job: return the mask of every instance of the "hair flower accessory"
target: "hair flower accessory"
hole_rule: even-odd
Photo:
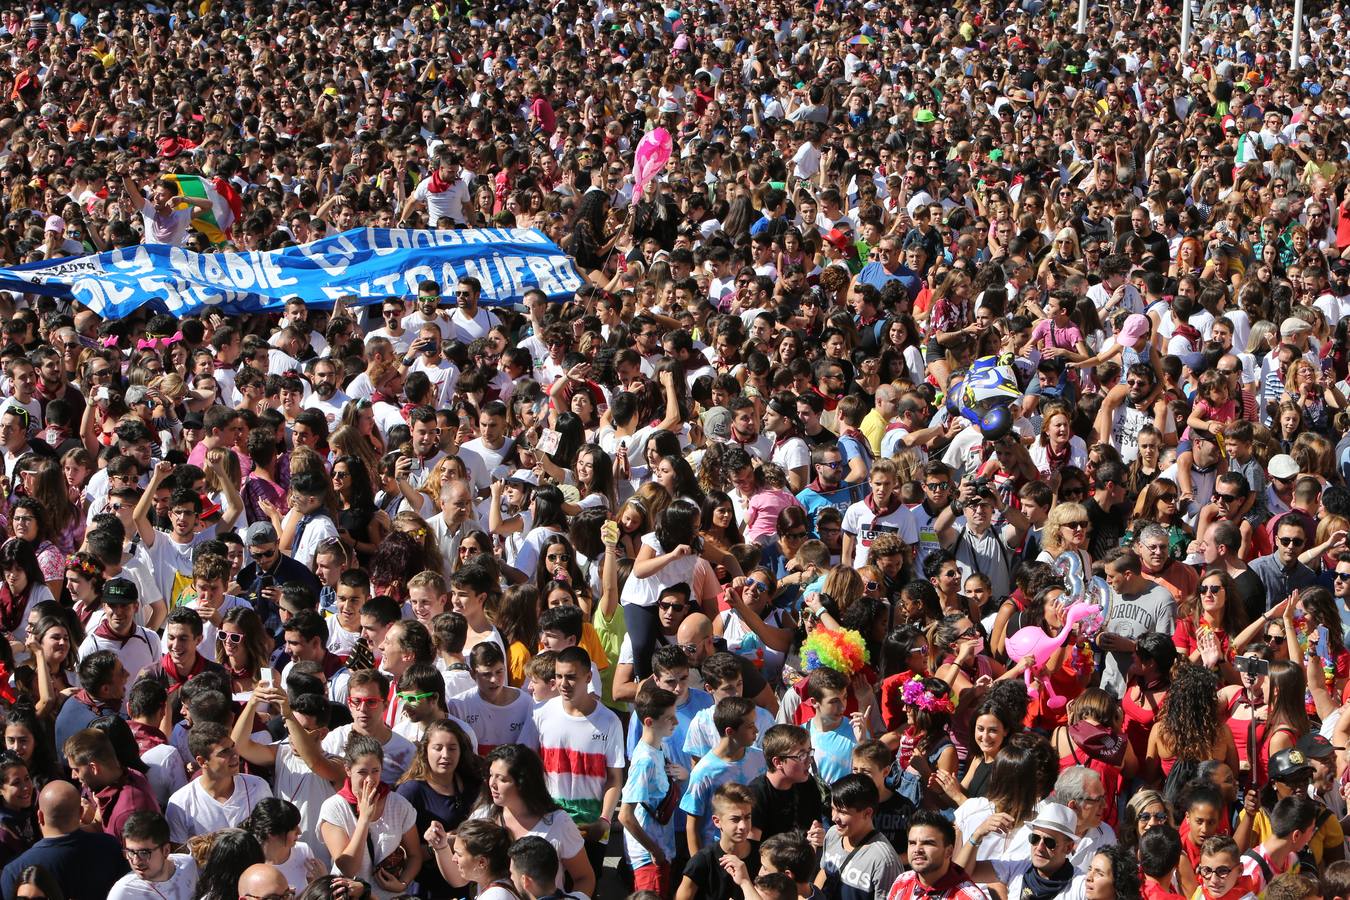
[[[809,672],[822,667],[834,669],[849,677],[861,670],[869,661],[869,655],[864,641],[857,631],[849,629],[835,630],[818,626],[802,643],[801,654],[805,670]]]
[[[923,685],[923,679],[916,678],[906,682],[901,690],[901,697],[905,705],[912,706],[931,712],[948,713],[954,713],[954,708],[949,698],[937,696]]]

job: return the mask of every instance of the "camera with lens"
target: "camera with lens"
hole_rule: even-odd
[[[990,478],[986,477],[975,477],[970,482],[973,494],[977,497],[985,499],[994,499],[994,490]]]

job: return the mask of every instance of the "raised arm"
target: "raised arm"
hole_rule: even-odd
[[[154,466],[149,483],[133,511],[133,521],[144,545],[148,548],[153,547],[157,533],[149,519],[149,514],[157,488],[170,477],[174,470],[174,465],[166,461],[160,461]]]

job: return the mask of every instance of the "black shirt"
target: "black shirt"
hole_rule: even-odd
[[[1234,583],[1249,620],[1253,621],[1263,615],[1267,609],[1266,589],[1259,576],[1248,567],[1234,578]]]
[[[719,841],[705,846],[692,856],[683,871],[683,877],[688,878],[698,886],[697,900],[743,900],[743,892],[721,865],[720,860],[724,854]],[[757,877],[760,866],[759,841],[749,841],[749,854],[744,859],[750,880]]]
[[[1094,559],[1102,559],[1110,549],[1119,546],[1125,532],[1125,523],[1127,512],[1125,504],[1120,504],[1110,510],[1103,510],[1093,497],[1088,497],[1083,503],[1091,528],[1089,552]]]
[[[837,444],[838,440],[838,436],[830,430],[822,428],[820,432],[814,436],[802,432],[801,435],[811,449],[826,445]]]
[[[898,794],[893,794],[889,799],[882,801],[875,811],[873,819],[873,827],[891,842],[901,859],[906,859],[907,839],[910,818],[915,810],[915,804]]]
[[[820,790],[812,780],[781,790],[774,788],[769,782],[766,775],[760,775],[751,781],[748,787],[754,798],[753,825],[759,829],[761,841],[777,834],[799,829],[804,832],[808,830],[813,822],[820,821],[824,814]]]

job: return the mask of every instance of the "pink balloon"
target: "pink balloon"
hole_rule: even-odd
[[[1091,603],[1075,603],[1066,610],[1065,622],[1059,633],[1052,637],[1038,626],[1028,626],[1020,629],[1006,639],[1006,652],[1009,658],[1015,662],[1029,655],[1034,656],[1036,670],[1042,669],[1053,653],[1061,647],[1074,627],[1083,620],[1101,613],[1101,608]],[[1064,707],[1066,699],[1054,693],[1047,678],[1046,687],[1049,694],[1046,704],[1049,708],[1056,709]],[[1035,673],[1029,670],[1023,673],[1030,695],[1036,695]]]
[[[635,152],[634,173],[635,188],[632,196],[635,201],[640,198],[644,189],[660,171],[669,159],[673,150],[672,138],[665,128],[657,127],[643,136]]]

